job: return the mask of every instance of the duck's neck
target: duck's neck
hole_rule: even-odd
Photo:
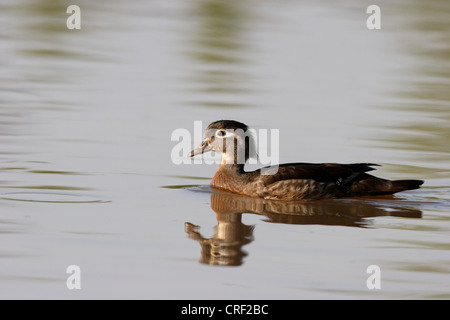
[[[219,166],[218,171],[222,171],[225,172],[230,175],[235,176],[239,176],[245,173],[244,168],[244,164],[229,164],[223,163]]]
[[[244,164],[226,164],[222,163],[219,167],[214,176],[211,182],[211,184],[213,187],[233,192],[239,192],[245,184],[245,177]]]

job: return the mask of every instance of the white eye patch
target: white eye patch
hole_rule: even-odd
[[[234,134],[223,129],[219,129],[221,130],[217,130],[215,134],[215,137],[220,138],[228,138],[232,136]]]

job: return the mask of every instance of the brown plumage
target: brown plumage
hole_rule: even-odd
[[[251,172],[244,171],[244,164],[252,154],[252,141],[246,133],[249,128],[245,124],[230,120],[222,120],[211,123],[206,130],[202,145],[191,152],[191,156],[213,150],[222,154],[222,163],[211,181],[211,185],[216,188],[234,193],[267,199],[288,200],[299,200],[386,195],[418,188],[424,183],[420,180],[402,180],[392,181],[376,177],[366,173],[374,170],[376,164],[366,163],[345,164],[325,163],[316,164],[306,163],[292,163],[271,167],[267,167]],[[269,170],[273,168],[273,174],[262,174],[262,170]],[[232,144],[225,143],[230,140]]]

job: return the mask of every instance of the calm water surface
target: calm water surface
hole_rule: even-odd
[[[121,1],[94,4],[82,3],[82,30],[67,30],[66,25],[68,1],[6,0],[0,6],[0,66],[0,298],[106,298],[195,299],[406,298],[450,298],[450,21],[450,3],[443,1],[379,1],[382,13],[382,30],[366,29],[366,4],[356,0],[337,5],[328,1],[305,2],[249,1],[135,1],[132,6]],[[403,193],[391,198],[334,200],[300,204],[267,201],[212,192],[208,185],[217,165],[196,164],[174,165],[171,160],[171,133],[178,128],[193,130],[195,120],[207,123],[222,118],[238,119],[256,128],[280,129],[280,162],[372,162],[384,165],[377,174],[392,179],[414,178],[427,180],[422,189]],[[66,289],[66,267],[74,264],[81,267],[82,290]],[[366,285],[368,265],[378,265],[381,270],[381,290],[369,290]]]

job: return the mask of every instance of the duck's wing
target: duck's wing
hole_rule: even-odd
[[[258,183],[258,188],[251,191],[260,197],[268,199],[291,200],[314,199],[332,198],[346,196],[350,194],[348,190],[353,188],[354,184],[368,177],[373,177],[365,172],[376,170],[372,167],[377,164],[363,163],[346,164],[326,163],[313,164],[311,163],[289,163],[282,165],[262,168],[253,174],[258,175],[253,177]]]
[[[337,164],[338,163],[320,163],[316,164],[312,163],[290,163],[277,166],[266,167],[259,170],[260,178],[267,186],[277,182],[287,180],[310,180],[321,183],[334,183],[338,185],[345,185],[354,181],[359,176],[367,172],[376,170],[372,167],[380,165],[369,163]]]

